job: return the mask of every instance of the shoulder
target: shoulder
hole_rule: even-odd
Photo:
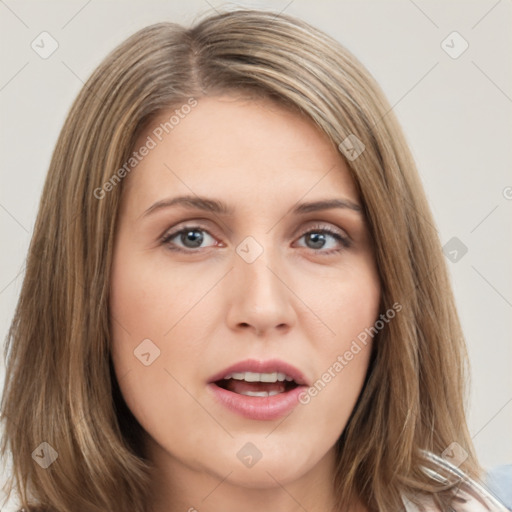
[[[430,452],[424,452],[427,458],[439,468],[439,473],[425,469],[431,478],[438,481],[447,480],[442,474],[450,473],[457,478],[458,483],[454,492],[451,505],[453,512],[508,512],[508,509],[489,492],[484,485],[469,477],[454,465]],[[436,505],[431,495],[424,495],[420,499],[416,498],[420,503],[416,504],[405,496],[402,496],[406,512],[439,512],[439,508]]]

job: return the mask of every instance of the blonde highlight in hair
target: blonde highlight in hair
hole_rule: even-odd
[[[478,477],[479,469],[465,421],[464,392],[467,368],[465,346],[436,229],[411,155],[398,122],[375,80],[356,58],[331,37],[292,17],[266,12],[243,10],[210,16],[189,29],[170,23],[160,23],[140,30],[115,49],[94,72],[74,102],[62,130],[51,161],[28,254],[24,282],[5,348],[6,374],[2,404],[4,427],[2,454],[12,453],[13,475],[9,484],[27,510],[98,512],[106,510],[147,511],[151,465],[141,450],[141,429],[121,397],[110,359],[109,287],[113,245],[123,181],[99,200],[95,194],[126,162],[139,135],[158,114],[192,98],[229,92],[266,97],[311,119],[336,147],[352,134],[365,145],[365,151],[348,165],[359,191],[374,244],[382,288],[382,312],[399,303],[403,309],[376,337],[365,387],[337,446],[338,464],[333,480],[341,509],[358,496],[371,510],[397,510],[403,507],[400,496],[435,492],[442,505],[442,491],[450,486],[431,480],[420,467],[430,465],[421,450],[440,454],[455,440],[470,455],[461,466],[469,476]],[[35,464],[31,453],[44,441],[58,451],[58,462],[45,469]]]

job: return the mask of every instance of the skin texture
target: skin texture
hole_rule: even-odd
[[[125,180],[114,250],[110,303],[112,318],[112,357],[117,378],[127,405],[148,434],[146,449],[156,468],[152,493],[155,512],[193,510],[221,512],[274,510],[279,512],[332,510],[334,501],[330,480],[335,466],[334,445],[344,428],[362,388],[369,362],[371,341],[306,405],[300,404],[285,418],[264,421],[244,418],[220,405],[206,387],[212,375],[243,359],[281,359],[299,368],[310,382],[314,382],[345,353],[361,331],[373,325],[379,314],[380,285],[364,214],[345,207],[301,214],[287,213],[299,203],[339,197],[360,204],[357,192],[344,160],[327,138],[309,121],[266,100],[238,98],[230,95],[198,99],[198,103],[142,160]],[[219,199],[233,208],[233,215],[224,215],[176,206],[143,213],[157,201],[187,194]],[[198,249],[183,234],[164,244],[161,237],[185,227],[199,225],[204,239]],[[250,235],[264,251],[250,264],[236,252],[237,246]],[[133,353],[145,338],[161,351],[147,367]],[[236,453],[250,441],[263,455],[250,469],[239,460]],[[323,244],[306,233],[328,228],[350,240],[348,248],[327,233]],[[171,110],[155,121],[139,139],[138,148],[161,122],[170,119]],[[148,344],[152,359],[157,349]],[[182,248],[185,252],[171,251],[171,246]]]

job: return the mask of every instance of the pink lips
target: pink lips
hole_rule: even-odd
[[[261,420],[272,420],[277,419],[291,412],[299,403],[298,398],[305,389],[309,385],[301,372],[293,366],[283,361],[277,360],[260,361],[251,359],[237,363],[223,370],[210,378],[208,384],[208,388],[216,400],[231,411],[250,419]],[[279,372],[293,378],[297,386],[294,388],[276,395],[263,397],[248,396],[232,392],[217,385],[216,382],[222,380],[225,376],[237,372],[271,373]]]

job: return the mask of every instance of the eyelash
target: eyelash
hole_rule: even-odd
[[[299,239],[312,233],[321,234],[328,234],[338,241],[343,247],[336,249],[325,250],[319,249],[318,250],[310,249],[314,252],[323,254],[324,255],[329,255],[341,252],[347,248],[351,247],[351,243],[350,239],[327,227],[323,226],[313,226],[313,227],[301,235]],[[162,245],[168,245],[169,249],[177,252],[188,253],[188,254],[198,252],[198,250],[192,249],[184,249],[171,244],[171,240],[177,236],[192,231],[202,231],[208,234],[214,238],[209,232],[208,230],[198,225],[185,226],[179,230],[164,234],[161,240]]]

